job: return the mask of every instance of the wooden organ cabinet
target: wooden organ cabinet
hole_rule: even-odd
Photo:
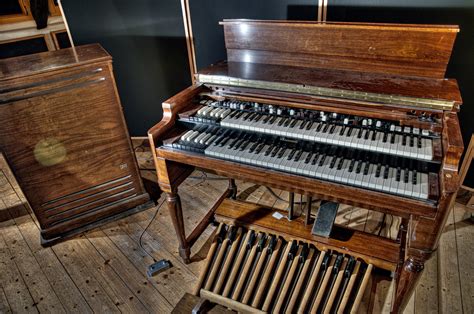
[[[0,150],[6,157],[40,224],[43,244],[49,244],[117,216],[126,214],[144,207],[150,200],[142,185],[123,115],[114,80],[111,56],[98,45],[87,45],[79,47],[0,60]]]
[[[206,226],[215,219],[221,224],[213,243],[196,293],[202,297],[241,311],[339,313],[356,311],[361,293],[371,272],[382,269],[394,272],[395,288],[392,312],[402,312],[412,293],[427,261],[435,251],[459,185],[458,166],[463,147],[457,113],[462,102],[457,82],[444,76],[457,33],[458,26],[345,23],[323,23],[291,21],[225,20],[223,24],[228,60],[200,71],[196,76],[196,83],[163,103],[164,119],[148,131],[161,189],[167,193],[167,201],[180,244],[179,250],[183,259],[189,263],[191,247]],[[311,233],[311,200],[304,217],[290,221],[274,219],[272,210],[226,198],[235,195],[235,183],[231,179],[228,190],[189,235],[185,232],[178,185],[197,167],[222,175],[301,194],[326,201],[353,205],[400,217],[401,223],[395,240],[335,225],[329,238]],[[324,214],[327,206],[318,208]],[[350,285],[352,274],[356,284]]]

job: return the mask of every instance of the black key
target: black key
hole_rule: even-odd
[[[383,143],[386,143],[387,142],[388,134],[387,132],[384,132],[383,139]]]
[[[399,182],[401,178],[401,168],[399,167],[395,170],[397,171],[396,176],[396,181]]]
[[[412,184],[415,185],[417,184],[417,171],[415,170],[413,170],[413,173]]]
[[[315,165],[320,154],[318,153],[320,152],[316,152],[313,156],[311,163],[313,165]]]
[[[284,149],[280,150],[277,156],[278,158],[282,158],[286,150],[286,148],[282,148]]]
[[[256,154],[259,154],[262,150],[265,144],[264,143],[260,143],[257,147],[255,151]]]
[[[254,117],[254,122],[257,122],[261,120],[263,116],[261,113],[259,113],[255,116],[257,117]]]
[[[234,111],[228,116],[230,118],[234,118],[238,113],[239,115],[239,111],[236,110]]]
[[[340,136],[344,136],[343,135],[346,129],[346,126],[343,126],[340,131],[339,134]]]
[[[246,112],[244,116],[243,114],[243,117],[242,117],[245,122],[253,113],[251,112],[247,112],[247,114]]]
[[[268,253],[271,254],[275,248],[278,241],[278,240],[277,236],[273,235],[271,235],[271,238],[267,247]]]
[[[293,149],[287,157],[287,160],[291,160],[294,156],[296,153],[296,149]]]
[[[371,140],[373,141],[377,140],[376,139],[377,132],[375,131],[373,131]]]
[[[364,134],[364,139],[366,140],[370,139],[369,138],[370,131],[368,130],[366,130]]]
[[[259,143],[257,140],[250,148],[249,152],[251,153],[254,152],[257,147],[258,147]]]
[[[421,138],[422,137],[418,136],[417,141],[417,146],[420,150],[422,147],[422,143]]]
[[[407,169],[405,169],[405,173],[404,180],[405,183],[408,183],[409,177],[409,170]]]
[[[268,156],[272,151],[275,147],[275,146],[270,145],[264,153],[265,156]]]
[[[353,158],[350,163],[348,171],[351,173],[354,169],[355,164],[355,160]]]
[[[322,133],[326,133],[328,130],[330,126],[328,123],[326,123],[322,131]]]
[[[295,161],[299,161],[303,153],[302,149],[301,151],[300,149],[296,154],[294,160]]]
[[[327,155],[325,154],[323,154],[318,164],[318,166],[322,166],[324,162],[327,157]]]
[[[348,138],[350,136],[353,130],[353,128],[349,128],[349,130],[346,135]]]
[[[299,262],[301,262],[301,263],[305,261],[308,255],[309,251],[309,247],[307,243],[304,243],[301,251],[299,257]]]
[[[275,146],[275,149],[273,149],[270,155],[271,157],[275,157],[278,152],[283,149],[285,148],[279,146]]]
[[[410,147],[414,147],[414,137],[412,134],[410,137],[410,145],[409,143]]]
[[[378,177],[376,178],[380,177],[381,172],[381,168],[382,166],[380,163],[378,164],[377,165],[375,177]]]
[[[305,125],[310,121],[306,120],[303,120],[303,121],[299,127],[299,129],[304,129]]]
[[[364,167],[363,172],[364,175],[368,175],[368,173],[370,165],[371,164],[367,163],[365,165],[365,169]]]
[[[281,118],[277,125],[279,126],[283,125],[284,121],[285,123],[286,118],[282,117]]]
[[[252,142],[249,140],[245,141],[244,142],[239,148],[240,151],[244,151]]]
[[[234,140],[229,146],[230,149],[234,149],[234,150],[238,149],[238,148],[244,141],[244,139],[242,138],[238,138]]]
[[[293,240],[291,244],[290,249],[288,254],[288,258],[291,260],[293,260],[295,256],[295,255],[297,252],[298,247],[297,242],[296,240]]]
[[[309,122],[306,126],[306,130],[310,130],[314,123],[313,121],[309,121]]]
[[[234,117],[237,119],[238,119],[243,115],[245,114],[245,111],[241,111]]]
[[[256,238],[255,232],[252,230],[249,231],[251,232],[248,240],[246,245],[249,250],[251,249]]]
[[[289,126],[292,128],[294,128],[294,127],[299,120],[295,119],[293,119],[293,122],[292,120]]]

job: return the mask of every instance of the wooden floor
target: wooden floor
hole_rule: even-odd
[[[191,292],[209,247],[208,239],[214,228],[209,226],[193,249],[193,263],[184,265],[178,257],[176,240],[166,206],[161,206],[156,218],[144,234],[143,241],[146,248],[156,259],[169,259],[174,267],[151,279],[146,278],[146,267],[153,261],[138,245],[139,236],[155,213],[155,208],[128,217],[49,248],[40,247],[37,223],[24,204],[24,198],[7,173],[0,171],[0,313],[45,312],[140,312],[169,313],[185,292]],[[405,312],[410,313],[474,313],[474,256],[471,252],[474,247],[474,227],[462,205],[456,205],[450,216],[437,253],[427,264],[425,271],[416,291]],[[188,179],[181,190],[186,226],[191,227],[226,187],[226,181],[201,178],[202,174],[196,171],[195,178]],[[381,215],[357,208],[345,207],[338,216],[337,222],[359,229],[394,237],[397,221],[388,219],[381,226]],[[383,280],[367,293],[359,312],[387,313],[390,307],[392,283]],[[264,187],[238,181],[239,198],[262,203],[279,208],[286,208],[286,203],[275,198]],[[287,197],[286,192],[276,191],[281,198]]]

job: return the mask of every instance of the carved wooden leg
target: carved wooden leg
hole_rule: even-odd
[[[179,253],[185,263],[190,263],[190,249],[189,245],[186,240],[185,230],[184,225],[183,216],[180,198],[177,193],[167,193],[167,202],[171,217],[176,233],[178,237],[179,245]]]
[[[237,196],[237,187],[234,179],[229,179],[229,186],[228,188],[230,192],[229,195],[230,198],[235,200]]]
[[[405,262],[402,267],[397,278],[397,284],[395,294],[394,302],[392,306],[392,313],[401,313],[410,299],[413,293],[418,281],[420,278],[424,268],[424,261],[413,257],[409,257]]]

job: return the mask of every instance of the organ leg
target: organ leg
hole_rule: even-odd
[[[177,192],[173,192],[171,193],[167,193],[167,203],[171,218],[176,232],[178,237],[179,245],[179,253],[185,263],[190,263],[190,248],[189,244],[186,239],[183,217],[181,202],[180,198]]]
[[[410,257],[406,259],[403,265],[398,273],[397,281],[397,285],[395,293],[394,302],[392,306],[392,313],[401,313],[410,299],[419,280],[423,271],[424,267],[424,261],[414,257]]]
[[[235,200],[237,196],[237,187],[234,179],[229,179],[229,185],[228,189],[230,193],[229,196],[230,198]]]

